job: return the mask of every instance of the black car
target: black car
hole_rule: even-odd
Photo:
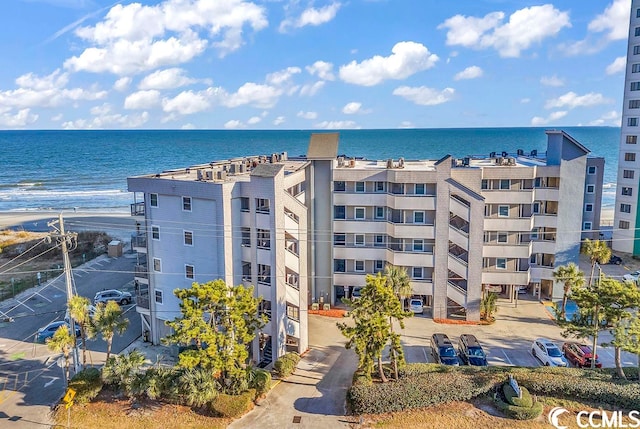
[[[462,361],[466,364],[474,366],[488,366],[486,355],[476,337],[471,334],[464,334],[460,336],[458,344],[459,352]]]
[[[432,335],[431,342],[431,348],[433,357],[436,362],[441,364],[458,366],[460,364],[458,356],[449,338],[444,333],[436,333]]]
[[[621,265],[622,264],[622,260],[619,256],[613,255],[612,255],[608,263],[609,264]]]

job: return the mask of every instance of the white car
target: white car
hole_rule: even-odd
[[[538,338],[533,342],[531,351],[534,357],[541,361],[545,366],[550,366],[567,367],[568,363],[562,353],[561,349],[554,343],[548,339]]]
[[[622,278],[623,278],[624,281],[629,281],[635,283],[637,283],[640,277],[640,271],[635,271],[633,272],[628,274],[624,274]]]
[[[411,299],[410,301],[409,310],[415,314],[423,314],[424,310],[423,303],[421,299]]]

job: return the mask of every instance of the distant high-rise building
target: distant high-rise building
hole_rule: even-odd
[[[632,0],[631,7],[626,70],[622,113],[621,134],[618,169],[612,246],[615,251],[630,253],[640,256],[640,214],[638,210],[638,198],[640,194],[640,148],[638,144],[640,113],[640,0]]]

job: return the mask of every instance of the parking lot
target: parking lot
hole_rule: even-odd
[[[580,340],[563,338],[561,334],[562,330],[556,325],[542,303],[528,295],[521,294],[517,306],[506,299],[499,299],[495,323],[491,325],[471,325],[437,324],[429,317],[420,315],[406,320],[402,338],[407,362],[414,363],[434,362],[431,352],[430,341],[431,335],[437,332],[447,334],[456,349],[459,336],[466,333],[475,335],[485,351],[489,365],[516,366],[541,366],[541,362],[531,354],[532,342],[537,338],[546,338],[552,340],[561,348],[563,342]],[[597,354],[604,367],[615,367],[613,348],[605,348],[598,346]],[[622,352],[622,361],[624,366],[637,366],[637,357],[629,353]],[[598,343],[606,342],[611,336],[607,333],[602,333]],[[592,340],[580,342],[590,344]]]

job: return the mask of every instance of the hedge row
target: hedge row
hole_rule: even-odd
[[[232,418],[236,418],[241,416],[250,410],[253,406],[253,401],[256,396],[256,389],[250,389],[239,395],[229,395],[221,393],[209,404],[211,411],[221,417]]]
[[[84,404],[89,402],[95,398],[100,392],[103,385],[100,372],[97,368],[87,368],[74,375],[70,381],[68,387],[75,390],[76,394],[74,398],[74,402],[80,404]]]
[[[271,373],[265,370],[261,369],[255,369],[253,375],[252,379],[250,383],[250,387],[256,389],[256,398],[257,398],[267,393],[270,389],[272,380]]]
[[[287,353],[278,359],[274,364],[274,369],[279,376],[285,378],[292,374],[300,360],[300,354],[293,352]]]

